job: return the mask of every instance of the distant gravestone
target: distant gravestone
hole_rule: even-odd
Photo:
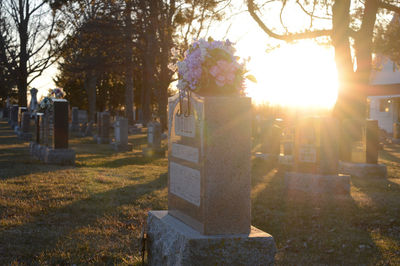
[[[300,119],[296,125],[294,159],[294,171],[285,173],[285,184],[289,190],[297,190],[312,193],[349,193],[350,185],[350,177],[347,175],[342,175],[338,174],[339,162],[339,138],[340,134],[338,121],[336,119],[327,117],[309,117]]]
[[[110,142],[110,114],[107,112],[102,112],[100,118],[100,123],[98,123],[98,125],[100,128],[100,130],[98,130],[99,135],[97,141],[98,144],[109,144]]]
[[[364,128],[363,132],[364,140],[362,146],[358,143],[355,145],[350,145],[350,158],[353,159],[355,156],[355,160],[343,160],[340,163],[340,172],[361,178],[370,177],[385,178],[387,175],[387,169],[386,165],[382,164],[378,164],[379,146],[379,129],[377,120],[365,120],[363,128]]]
[[[161,129],[161,125],[158,121],[153,121],[148,123],[147,128],[147,137],[148,147],[144,148],[143,151],[143,155],[146,157],[150,157],[165,156],[165,150],[161,148],[161,133],[162,135]]]
[[[118,117],[114,125],[114,130],[115,142],[113,143],[112,144],[115,150],[118,151],[131,151],[133,146],[128,143],[128,119],[122,117]]]
[[[30,89],[31,96],[31,100],[29,106],[29,110],[31,114],[35,112],[37,108],[38,104],[37,97],[38,90],[35,88],[31,88],[33,89]]]
[[[169,98],[169,157],[168,211],[150,211],[147,226],[149,242],[149,265],[173,265],[177,264],[188,265],[198,264],[203,265],[217,264],[226,265],[236,264],[240,265],[271,264],[276,250],[272,236],[251,226],[250,200],[251,180],[251,138],[250,99],[238,97],[199,97],[192,94],[190,100],[190,114],[187,108],[187,100],[181,106],[177,96]],[[197,260],[200,256],[204,257],[201,261]]]
[[[16,129],[14,130],[19,131],[21,129],[22,117],[22,115],[23,113],[28,111],[29,110],[25,107],[19,107],[18,110],[18,124]]]
[[[21,123],[21,127],[18,131],[17,134],[19,139],[25,140],[29,140],[28,141],[32,139],[32,134],[30,131],[30,121],[31,115],[28,111],[22,113]]]

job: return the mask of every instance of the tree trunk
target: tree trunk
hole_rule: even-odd
[[[19,3],[19,20],[20,20],[18,32],[19,32],[20,46],[19,62],[18,71],[18,79],[17,77],[18,82],[17,87],[18,85],[18,102],[19,106],[27,107],[27,80],[28,78],[27,63],[29,59],[27,51],[28,39],[28,17],[25,17],[25,8],[27,9],[29,8],[28,1],[26,3],[26,7],[24,6],[24,2],[20,0]]]
[[[125,114],[128,120],[129,125],[134,123],[133,111],[134,107],[134,91],[133,68],[133,54],[132,39],[133,41],[132,26],[131,16],[132,0],[126,0],[125,17],[125,21],[126,43],[126,58],[125,81]]]
[[[340,120],[347,118],[353,117],[357,112],[354,108],[353,102],[355,95],[353,64],[350,49],[349,33],[350,13],[350,0],[336,0],[332,8],[332,41],[335,51],[335,59],[339,82],[338,98],[333,111],[334,115]]]
[[[358,97],[358,104],[360,107],[360,113],[364,118],[367,112],[366,107],[366,89],[368,88],[370,79],[372,64],[372,47],[373,31],[376,20],[376,15],[378,11],[378,4],[377,0],[367,0],[365,3],[364,13],[363,15],[361,28],[358,33],[355,39],[355,50],[357,66],[356,75],[356,79],[358,87],[357,93]]]

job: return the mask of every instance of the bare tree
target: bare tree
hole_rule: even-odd
[[[43,73],[43,71],[51,65],[55,61],[52,45],[56,39],[53,33],[56,20],[55,14],[46,1],[12,0],[3,0],[3,4],[1,7],[1,12],[4,16],[9,26],[7,34],[13,38],[10,49],[15,49],[16,58],[13,58],[17,66],[15,78],[18,89],[18,104],[22,106],[27,106],[27,89],[30,84]]]

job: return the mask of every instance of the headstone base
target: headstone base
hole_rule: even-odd
[[[110,144],[110,140],[109,138],[97,137],[97,144]]]
[[[386,178],[387,174],[387,169],[386,165],[380,164],[355,163],[351,162],[346,162],[340,161],[339,164],[339,172],[341,173],[350,175],[358,177],[367,177]]]
[[[57,149],[47,148],[45,153],[44,162],[48,164],[55,164],[70,165],[74,165],[75,163],[75,151],[71,149]]]
[[[18,131],[17,133],[18,139],[23,140],[29,141],[32,140],[33,136],[33,134],[29,132],[24,132]]]
[[[147,148],[142,149],[142,153],[144,157],[148,158],[161,157],[165,157],[165,150],[161,148],[160,149],[145,147]]]
[[[132,151],[132,145],[130,144],[123,144],[114,142],[111,144],[115,151],[122,152],[128,151]]]
[[[203,235],[193,229],[170,215],[168,215],[168,211],[150,211],[148,216],[147,225],[147,232],[148,242],[147,246],[148,254],[148,264],[151,265],[273,265],[276,248],[274,240],[272,236],[254,227],[251,228],[250,234],[225,235]]]
[[[46,152],[47,148],[47,146],[38,144],[34,142],[31,142],[30,145],[30,152],[33,157],[41,161],[44,161],[45,159]]]
[[[323,193],[324,194],[328,193],[341,194],[349,194],[350,190],[350,175],[345,175],[341,174],[335,175],[309,174],[311,173],[286,172],[284,177],[285,185],[288,190],[295,190],[315,194]]]

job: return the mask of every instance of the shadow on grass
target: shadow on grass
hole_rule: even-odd
[[[110,190],[92,195],[88,198],[76,201],[69,205],[59,208],[46,209],[37,214],[33,214],[32,222],[6,229],[0,230],[0,250],[3,255],[0,259],[1,264],[9,264],[16,260],[20,263],[25,263],[30,264],[36,261],[39,255],[47,254],[45,260],[47,264],[51,264],[90,263],[90,260],[85,262],[85,258],[94,258],[101,247],[96,247],[96,242],[92,239],[88,240],[94,245],[93,250],[85,250],[84,254],[78,255],[82,250],[72,250],[71,259],[66,259],[61,254],[65,255],[65,252],[71,252],[71,249],[79,249],[78,247],[81,243],[76,242],[69,235],[75,233],[87,227],[101,229],[101,225],[96,224],[100,219],[120,215],[118,208],[125,205],[131,208],[143,210],[144,220],[146,215],[145,211],[151,209],[164,209],[166,204],[164,199],[151,194],[165,188],[167,183],[167,174],[165,173],[160,175],[155,179],[148,182]],[[132,226],[138,228],[143,224],[143,220],[133,220],[133,225],[131,218],[126,218],[125,221],[128,229]],[[124,246],[120,247],[138,253],[138,244],[133,240],[128,248]],[[106,258],[105,264],[123,263],[123,261],[118,261],[118,257]],[[51,253],[51,250],[60,248],[64,251]],[[135,234],[130,230],[126,230],[126,234]],[[60,246],[63,241],[67,242],[66,246]],[[68,245],[68,241],[72,241],[72,247]],[[89,232],[87,237],[91,239],[91,233]],[[144,197],[147,201],[142,201]]]
[[[350,195],[313,195],[308,193],[292,191],[287,191],[284,182],[284,172],[274,171],[265,176],[262,182],[266,183],[263,190],[257,191],[253,185],[252,218],[253,225],[269,233],[274,237],[278,250],[276,261],[276,265],[308,265],[317,264],[321,265],[344,264],[371,264],[382,260],[382,254],[372,239],[368,230],[353,223],[357,219],[365,220],[365,210],[359,207]],[[253,176],[254,179],[262,178]]]

